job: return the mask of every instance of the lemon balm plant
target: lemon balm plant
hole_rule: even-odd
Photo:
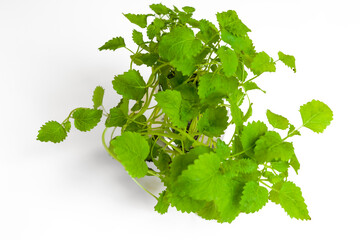
[[[105,127],[102,137],[104,147],[111,156],[122,164],[128,173],[140,187],[157,199],[155,210],[163,215],[171,205],[181,212],[193,212],[205,219],[214,219],[220,222],[231,222],[241,213],[253,213],[259,211],[269,200],[280,205],[291,218],[309,221],[310,217],[300,188],[287,178],[290,167],[297,173],[300,167],[291,138],[300,134],[300,129],[304,127],[318,133],[323,132],[334,116],[327,105],[314,99],[300,107],[301,126],[296,127],[289,122],[287,118],[267,110],[268,124],[260,121],[247,121],[252,114],[252,103],[247,92],[261,89],[254,81],[267,72],[276,72],[276,63],[281,62],[296,72],[295,57],[279,52],[276,61],[263,51],[256,51],[247,33],[251,31],[238,17],[237,13],[233,10],[217,13],[217,25],[204,19],[198,20],[193,18],[194,7],[184,7],[180,10],[175,7],[171,9],[161,4],[151,4],[152,14],[124,14],[125,17],[137,26],[131,37],[138,47],[136,51],[130,50],[122,37],[115,37],[104,44],[99,50],[111,50],[126,49],[131,52],[131,63],[128,71],[114,77],[112,82],[114,90],[122,96],[121,101],[108,111],[103,106],[104,89],[100,86],[96,87],[92,98],[93,104],[92,108],[75,108],[63,122],[51,121],[44,124],[39,131],[37,139],[43,142],[59,143],[65,139],[72,125],[80,131],[90,131],[105,117]],[[151,176],[159,178],[166,188],[158,197],[139,184],[136,179]],[[145,81],[141,73],[136,69],[138,65],[145,65],[151,68],[150,78]],[[222,141],[221,137],[230,125],[236,125],[229,142]],[[270,130],[269,125],[281,131]]]

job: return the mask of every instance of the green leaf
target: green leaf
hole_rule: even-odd
[[[126,128],[125,131],[136,132],[140,132],[142,131],[147,127],[146,124],[147,119],[146,118],[144,115],[140,115],[142,116],[137,117],[135,121],[130,123]]]
[[[243,192],[240,203],[240,208],[242,212],[249,213],[253,213],[258,211],[264,206],[265,206],[268,201],[268,195],[269,195],[268,191],[265,187],[259,186],[259,184],[258,183],[254,181],[246,182]]]
[[[97,86],[94,91],[92,99],[93,103],[93,108],[96,109],[98,108],[102,105],[103,101],[104,94],[104,90],[101,86]]]
[[[61,124],[56,121],[48,121],[50,122],[46,122],[40,129],[37,136],[37,140],[41,141],[42,142],[49,142],[58,143],[63,141],[67,137],[67,133],[65,129]]]
[[[277,132],[273,131],[268,131],[262,136],[256,142],[256,146],[254,150],[256,159],[260,162],[266,162],[274,160],[278,160],[287,161],[292,157],[294,153],[294,149],[292,143],[286,142],[283,141],[281,137]]]
[[[122,127],[127,121],[127,113],[123,113],[125,112],[121,109],[122,108],[116,107],[110,109],[110,112],[105,122],[105,126],[108,127]]]
[[[256,122],[248,123],[248,125],[244,127],[244,128],[241,135],[241,141],[243,148],[248,155],[252,156],[254,153],[255,142],[262,136],[267,132],[267,127],[265,123],[258,121]]]
[[[291,157],[290,161],[290,165],[295,171],[297,175],[300,168],[300,164],[295,154]]]
[[[291,55],[287,55],[283,53],[280,51],[278,52],[279,60],[281,61],[287,66],[293,70],[294,72],[295,73],[296,73],[295,58],[295,57]]]
[[[69,132],[71,128],[71,122],[68,120],[64,122],[63,125],[66,132]]]
[[[248,34],[246,33],[252,31],[244,24],[242,22],[238,17],[237,13],[233,10],[228,10],[227,12],[223,12],[219,13],[216,14],[217,20],[219,22],[220,28],[222,31],[224,29],[228,31],[236,36],[243,36]]]
[[[131,109],[131,111],[137,111],[141,109],[143,105],[144,102],[140,100],[141,101],[137,101],[133,106]]]
[[[204,113],[202,117],[199,121],[197,126],[200,133],[203,133],[210,137],[217,137],[221,136],[224,132],[228,125],[228,122],[227,111],[225,107],[219,107],[215,108],[208,108]]]
[[[100,122],[102,115],[103,111],[101,110],[92,109],[86,108],[77,108],[72,115],[72,117],[74,120],[74,124],[77,129],[81,131],[88,131],[92,129]]]
[[[154,210],[161,214],[165,214],[167,212],[170,205],[170,204],[166,196],[166,191],[163,191],[160,195],[158,199],[158,201],[154,208]]]
[[[269,110],[267,110],[266,115],[269,122],[274,128],[277,128],[283,130],[287,129],[289,125],[289,123],[288,119],[280,115],[274,113]]]
[[[299,131],[295,129],[295,128],[291,123],[290,125],[288,133],[288,136],[291,137],[297,135],[301,136],[299,135],[301,135]]]
[[[167,14],[171,12],[171,10],[162,4],[160,3],[158,4],[151,4],[150,7],[155,13],[159,15],[163,15]]]
[[[153,22],[147,27],[147,37],[148,35],[149,39],[153,39],[156,35],[156,37],[160,37],[161,30],[164,29],[165,25],[165,20],[161,19],[155,18]]]
[[[195,69],[195,65],[196,63],[194,57],[199,54],[202,48],[202,44],[200,40],[195,38],[193,31],[189,28],[185,27],[175,27],[167,34],[162,37],[159,43],[159,53],[160,57],[164,58],[170,61],[173,66],[186,75],[190,75]]]
[[[147,25],[147,17],[151,15],[139,14],[133,14],[129,13],[127,14],[123,14],[130,22],[135,24],[142,28],[145,28]]]
[[[159,59],[159,55],[155,53],[147,53],[143,54],[141,53],[137,53],[133,55],[131,55],[131,59],[133,60],[136,65],[140,65],[144,64],[150,67],[154,65],[157,61]]]
[[[225,170],[226,174],[227,174],[232,177],[238,176],[240,174],[247,174],[256,172],[258,167],[257,163],[253,160],[248,158],[243,158],[239,159],[231,160],[224,161],[223,166]]]
[[[270,200],[277,204],[280,204],[281,206],[290,217],[302,220],[309,220],[311,219],[306,205],[300,188],[290,181],[280,182],[274,185],[272,190],[270,192]]]
[[[180,110],[182,101],[182,97],[180,92],[179,91],[171,90],[168,90],[159,92],[155,95],[155,99],[160,107],[161,107],[163,111],[171,120],[175,127],[186,128],[187,124],[189,124],[185,121],[181,120],[180,115]]]
[[[206,44],[214,43],[215,42],[219,40],[219,36],[218,31],[214,24],[213,24],[207,20],[203,19],[199,21],[199,27],[200,31],[198,32],[196,36]]]
[[[198,93],[200,98],[202,102],[211,105],[215,105],[221,101],[221,99],[238,90],[238,82],[236,78],[232,77],[233,78],[228,78],[224,76],[218,74],[210,73],[206,73],[199,78],[200,84],[199,82]]]
[[[289,166],[290,166],[288,162],[280,161],[276,162],[271,162],[271,167],[275,170],[279,172],[286,172],[288,170]]]
[[[102,46],[99,49],[100,51],[105,50],[111,50],[115,51],[115,50],[126,46],[123,38],[121,37],[116,37],[108,41]]]
[[[252,71],[255,75],[259,75],[263,73],[264,72],[275,72],[276,70],[275,63],[271,57],[267,54],[264,52],[261,52],[257,53],[251,64],[251,67],[250,67]]]
[[[323,132],[333,119],[333,113],[331,109],[324,103],[320,101],[317,100],[313,100],[300,107],[300,113],[302,118],[303,124],[303,126],[308,128],[313,131],[317,133],[319,133]]]
[[[231,151],[228,145],[223,141],[219,139],[217,140],[216,149],[216,153],[221,159],[225,159],[229,157],[230,155],[230,151]]]
[[[142,33],[137,31],[137,30],[134,29],[132,33],[132,38],[134,42],[135,43],[140,46],[142,46],[144,44],[143,35]]]
[[[238,64],[238,59],[235,52],[231,49],[225,46],[221,46],[218,50],[217,53],[222,63],[223,70],[226,76],[228,77],[232,76],[236,72]]]
[[[264,93],[265,93],[267,92],[263,90],[259,87],[258,86],[255,82],[251,81],[247,81],[249,82],[245,82],[243,85],[244,89],[246,92],[252,90],[259,90],[263,92]]]
[[[162,151],[159,155],[158,159],[153,160],[154,163],[157,168],[162,172],[168,173],[169,169],[169,164],[170,164],[172,160],[170,156],[164,151]]]
[[[146,91],[146,86],[145,82],[139,72],[140,71],[132,70],[128,70],[130,71],[123,73],[125,74],[115,76],[114,80],[112,81],[114,90],[119,94],[129,99],[137,100],[141,100],[144,95]]]
[[[145,161],[149,153],[150,149],[148,144],[145,138],[138,133],[130,132],[125,132],[120,136],[116,137],[111,143],[113,150],[117,157],[117,160],[119,160],[125,168],[129,175],[135,178],[140,178],[144,177],[147,173],[148,169],[147,165]]]
[[[191,13],[195,12],[195,8],[188,6],[184,6],[182,9],[187,13]]]

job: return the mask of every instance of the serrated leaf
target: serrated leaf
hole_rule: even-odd
[[[278,52],[279,60],[281,61],[287,66],[293,70],[294,72],[295,73],[296,73],[295,58],[295,57],[291,55],[287,55],[283,53],[280,51]]]
[[[103,111],[101,110],[85,108],[77,108],[72,115],[72,117],[74,120],[74,124],[77,129],[81,131],[88,131],[92,129],[100,122],[102,115]]]
[[[145,85],[146,86],[145,82],[139,72],[140,71],[132,70],[128,70],[130,71],[123,73],[125,74],[115,76],[114,80],[112,81],[114,90],[119,94],[129,99],[137,100],[141,100],[144,95],[146,91]]]
[[[195,68],[196,62],[194,58],[197,54],[199,54],[202,48],[202,44],[200,40],[195,38],[193,31],[189,28],[185,27],[175,27],[167,34],[162,37],[159,43],[159,53],[160,57],[164,58],[170,61],[173,66],[184,73],[184,75],[188,75],[192,73]]]
[[[129,21],[137,25],[142,28],[145,28],[147,25],[147,17],[151,15],[139,14],[133,14],[129,13],[127,14],[123,14]]]
[[[155,18],[153,22],[147,27],[147,37],[148,35],[149,39],[153,39],[155,36],[159,37],[162,29],[165,27],[165,20],[161,19]]]
[[[116,155],[118,160],[122,163],[129,175],[136,178],[140,178],[144,177],[147,173],[148,169],[147,165],[145,161],[149,153],[150,149],[148,144],[145,138],[138,133],[130,132],[125,132],[119,136],[112,140],[111,143],[113,150]]]
[[[208,108],[198,122],[197,126],[200,133],[204,133],[206,135],[210,137],[217,137],[221,136],[224,132],[228,125],[228,122],[227,111],[225,107],[218,107],[216,108]]]
[[[219,139],[217,140],[216,149],[216,153],[221,159],[225,159],[229,157],[231,149],[229,147],[225,142]]]
[[[222,63],[223,70],[226,76],[228,77],[232,76],[236,72],[238,64],[238,59],[235,52],[229,48],[225,46],[221,46],[218,50],[217,53]]]
[[[104,90],[101,86],[97,86],[94,91],[92,99],[93,103],[93,108],[96,109],[98,108],[102,105],[103,101],[104,94]]]
[[[63,141],[67,137],[67,133],[65,129],[61,124],[56,121],[48,121],[50,122],[46,122],[40,129],[37,136],[37,140],[41,141],[42,142],[49,142],[58,143]]]
[[[242,212],[249,213],[253,213],[258,211],[264,206],[265,206],[268,201],[268,195],[269,195],[268,191],[265,187],[259,186],[259,184],[258,183],[254,181],[250,181],[245,184],[240,203],[240,208]]]
[[[213,24],[207,20],[203,19],[199,21],[199,27],[200,31],[198,32],[196,36],[205,43],[207,44],[216,42],[217,40],[218,42],[219,36],[218,31],[214,24]]]
[[[100,51],[105,50],[111,50],[115,51],[115,50],[126,46],[123,38],[121,37],[116,37],[108,41],[102,46],[99,49]]]
[[[287,129],[289,125],[289,123],[288,119],[280,115],[274,113],[269,110],[267,110],[266,115],[269,122],[274,128],[277,128],[283,130]]]
[[[154,210],[161,214],[165,214],[167,212],[170,205],[170,204],[166,196],[166,191],[164,190],[160,195],[158,199],[158,201],[154,208]]]
[[[132,33],[132,38],[134,42],[135,43],[140,46],[142,46],[144,44],[143,35],[142,33],[134,29]]]
[[[122,108],[116,107],[110,109],[110,112],[105,122],[105,126],[108,127],[122,127],[127,121],[127,113],[123,113],[125,112],[121,109]]]
[[[255,90],[259,90],[263,92],[264,93],[265,93],[267,92],[263,90],[259,87],[258,86],[255,82],[251,81],[247,81],[249,82],[245,82],[243,85],[245,91]]]
[[[301,136],[301,135],[299,131],[295,129],[294,125],[290,124],[288,134],[289,138],[290,137],[297,135]]]
[[[309,220],[311,219],[306,205],[300,188],[293,183],[288,181],[284,182],[280,182],[274,185],[270,193],[270,200],[277,204],[280,204],[281,206],[290,217],[302,220]]]
[[[151,4],[150,7],[155,13],[159,15],[163,15],[167,14],[171,12],[171,10],[162,4],[160,3],[158,4]]]
[[[241,141],[243,148],[248,155],[252,156],[254,153],[255,142],[262,136],[267,132],[267,127],[265,123],[258,121],[256,122],[248,123],[248,125],[244,127],[241,136]]]
[[[211,73],[206,73],[200,77],[199,81],[200,81],[198,89],[198,93],[200,98],[202,102],[211,105],[215,105],[220,102],[221,102],[222,98],[226,97],[230,94],[238,90],[238,82],[236,78],[232,77],[233,78],[228,78],[222,75]]]
[[[257,53],[251,64],[251,70],[255,75],[259,75],[263,73],[264,72],[275,72],[276,70],[275,63],[271,57],[267,54],[264,52],[261,52]]]
[[[286,142],[283,141],[281,137],[277,132],[273,131],[268,131],[256,141],[256,147],[254,148],[255,156],[258,162],[268,162],[272,160],[278,160],[287,161],[292,157],[294,153],[294,149],[292,143]]]
[[[320,101],[317,100],[313,100],[300,107],[300,113],[302,118],[303,124],[303,126],[308,128],[313,131],[317,133],[319,133],[323,132],[333,119],[333,113],[331,109],[324,103]]]
[[[290,166],[288,162],[282,161],[278,161],[280,162],[271,162],[271,167],[275,170],[279,172],[286,172],[288,170],[289,166]]]
[[[217,20],[219,22],[220,28],[222,31],[224,29],[237,36],[243,36],[247,34],[247,32],[251,31],[238,17],[237,13],[233,10],[228,10],[227,12],[223,12],[219,13],[216,14]]]
[[[253,160],[248,158],[239,158],[241,159],[229,160],[223,162],[223,167],[225,170],[225,174],[229,175],[230,177],[234,177],[238,176],[242,174],[248,174],[256,172],[258,167],[257,163]]]
[[[135,54],[130,56],[132,60],[135,64],[140,66],[140,65],[144,64],[150,67],[154,65],[157,61],[159,59],[159,55],[155,53],[147,53],[143,54],[141,53],[137,53]]]
[[[71,122],[68,120],[62,124],[66,132],[69,132],[71,128]]]
[[[187,13],[193,13],[195,10],[195,8],[188,6],[184,6],[182,9]]]
[[[174,125],[174,126],[182,128],[186,128],[188,123],[187,121],[183,121],[180,116],[180,111],[181,107],[182,99],[181,93],[179,91],[171,90],[168,90],[159,92],[155,95],[155,99],[160,107],[161,107],[163,112],[169,117]]]

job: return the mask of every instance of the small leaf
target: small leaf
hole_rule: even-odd
[[[300,168],[300,164],[295,154],[291,157],[290,161],[290,165],[295,171],[297,175]]]
[[[254,152],[253,149],[255,146],[255,142],[262,136],[267,132],[267,127],[265,123],[258,121],[256,122],[248,123],[248,125],[244,127],[244,128],[241,135],[241,142],[244,149],[247,154],[253,155]]]
[[[284,182],[280,182],[274,185],[270,193],[270,200],[277,204],[280,204],[281,206],[290,217],[302,220],[309,220],[311,219],[306,205],[300,188],[293,183],[288,181]]]
[[[259,87],[258,86],[255,82],[251,81],[248,81],[244,83],[243,86],[245,91],[255,90],[259,90],[263,92],[264,93],[265,93],[267,92],[263,90]]]
[[[312,100],[312,101],[305,104],[300,107],[300,113],[302,118],[303,124],[303,126],[308,128],[313,131],[317,133],[319,133],[323,132],[333,119],[333,113],[331,109],[324,103],[320,101],[316,100]]]
[[[71,128],[71,122],[69,120],[65,122],[64,121],[63,125],[66,132],[69,132]]]
[[[105,50],[111,50],[115,51],[115,50],[126,46],[123,38],[121,37],[116,37],[108,41],[102,46],[99,49],[100,51]]]
[[[72,114],[72,118],[74,119],[74,124],[77,129],[81,131],[88,131],[92,129],[100,122],[102,115],[102,110],[91,109],[87,108],[79,108]]]
[[[159,15],[163,15],[167,14],[171,12],[171,10],[162,4],[160,3],[158,4],[151,4],[150,7],[155,13]]]
[[[158,199],[158,201],[154,208],[154,210],[161,214],[165,214],[167,212],[170,205],[170,204],[166,196],[166,191],[164,190],[160,195]]]
[[[247,213],[253,213],[258,211],[264,206],[265,206],[268,201],[268,195],[269,195],[268,191],[265,187],[259,186],[258,182],[252,181],[251,181],[246,183],[244,188],[242,198],[241,196],[240,207],[241,211]]]
[[[231,49],[225,46],[221,46],[218,50],[217,53],[222,63],[223,70],[226,76],[229,77],[233,75],[236,72],[238,64],[238,59],[235,52]]]
[[[137,25],[142,28],[145,28],[147,25],[147,17],[151,15],[139,14],[133,14],[129,13],[127,14],[123,14],[129,21]]]
[[[144,95],[146,91],[146,87],[145,89],[146,84],[143,78],[140,74],[139,71],[133,70],[128,70],[130,71],[123,73],[125,74],[115,76],[114,80],[112,81],[114,90],[119,94],[129,99],[137,100],[141,100]]]
[[[145,138],[138,133],[130,132],[126,132],[122,133],[122,135],[115,138],[111,143],[113,150],[117,157],[117,160],[119,160],[125,168],[129,175],[136,178],[140,178],[144,177],[147,173],[148,167],[145,161],[149,153],[150,149],[148,144]]]
[[[221,30],[225,29],[236,36],[243,36],[247,34],[247,32],[250,32],[250,29],[244,24],[242,22],[238,17],[237,13],[233,10],[229,10],[226,12],[217,13],[216,16],[219,23],[220,27]]]
[[[278,52],[279,60],[281,61],[287,66],[293,70],[294,72],[295,73],[296,73],[295,58],[295,57],[291,55],[287,55],[283,53],[280,51]]]
[[[93,108],[96,109],[98,108],[102,105],[103,101],[104,94],[104,90],[101,86],[97,86],[94,91],[92,99],[93,103]]]
[[[204,133],[206,135],[210,137],[220,137],[224,132],[228,125],[228,122],[227,111],[225,107],[219,107],[215,108],[208,108],[204,113],[202,117],[198,122],[198,129],[200,133]]]
[[[182,9],[187,13],[191,13],[195,12],[195,8],[188,6],[184,6]]]
[[[122,127],[127,121],[127,113],[124,113],[122,109],[118,107],[115,107],[110,109],[110,112],[105,122],[105,126],[108,127]]]
[[[264,52],[261,52],[257,53],[251,64],[251,67],[250,67],[252,71],[255,75],[259,75],[263,73],[264,72],[275,72],[276,70],[275,63],[271,57],[267,54]]]
[[[49,121],[44,124],[39,131],[36,139],[42,142],[49,142],[58,143],[63,141],[67,136],[66,130],[64,128],[61,124],[56,121]]]
[[[144,44],[143,35],[142,33],[137,31],[137,30],[134,29],[132,33],[132,38],[134,42],[135,43],[140,46]]]
[[[294,125],[290,124],[289,130],[288,132],[288,136],[291,137],[297,135],[301,136],[300,132],[299,131],[295,129]]]
[[[266,115],[269,122],[274,128],[278,128],[279,129],[284,130],[288,128],[289,122],[286,118],[280,115],[274,113],[269,110],[267,110]]]

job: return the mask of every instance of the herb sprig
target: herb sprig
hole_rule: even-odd
[[[300,134],[300,130],[305,127],[317,133],[323,132],[333,118],[333,113],[327,105],[317,100],[313,100],[299,107],[302,125],[296,128],[288,119],[270,110],[266,112],[267,119],[273,130],[269,129],[266,123],[259,121],[248,121],[252,114],[252,102],[249,96],[249,91],[259,90],[265,93],[254,81],[267,72],[275,72],[277,61],[281,62],[296,73],[295,58],[280,51],[276,61],[263,51],[257,52],[248,34],[250,30],[238,17],[236,11],[230,10],[216,15],[219,28],[205,19],[197,20],[193,18],[194,7],[175,8],[171,9],[161,4],[151,4],[152,14],[123,14],[126,18],[137,26],[132,33],[132,38],[137,47],[136,51],[129,49],[123,37],[115,37],[104,44],[99,50],[110,50],[127,49],[131,54],[131,63],[128,71],[114,77],[113,88],[122,97],[120,102],[107,112],[103,105],[104,89],[99,86],[95,88],[92,99],[93,108],[75,108],[63,122],[51,121],[44,124],[39,131],[37,139],[43,142],[59,143],[65,139],[73,124],[77,130],[86,132],[92,129],[105,117],[105,127],[102,137],[104,148],[115,159],[119,161],[137,184],[158,200],[154,210],[162,214],[166,213],[170,205],[183,212],[193,212],[205,219],[214,219],[220,222],[231,222],[241,213],[253,213],[259,211],[269,200],[280,205],[291,218],[309,220],[310,216],[300,188],[288,179],[290,167],[298,173],[300,164],[295,154],[293,143],[288,140]],[[164,184],[166,188],[158,197],[143,187],[136,179],[146,176],[158,177]],[[151,75],[146,82],[136,66],[146,65],[152,69]],[[230,125],[236,125],[230,142],[226,143],[221,138]],[[105,140],[110,129],[110,141]],[[288,131],[285,135],[275,129]],[[155,165],[156,169],[151,168],[151,162]],[[115,129],[121,129],[119,135]]]

